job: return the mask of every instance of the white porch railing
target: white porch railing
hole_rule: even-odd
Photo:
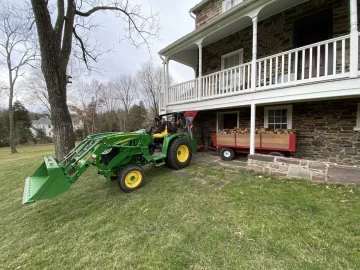
[[[255,91],[275,88],[327,80],[346,78],[350,76],[350,35],[347,35],[313,44],[274,55],[257,60],[256,65],[257,80],[256,78]],[[235,67],[210,74],[201,78],[201,88],[199,92],[198,79],[193,80],[170,87],[167,98],[165,104],[161,104],[161,108],[174,104],[179,104],[187,102],[217,98],[245,93],[252,91],[251,84],[252,63],[250,62]]]
[[[192,101],[197,99],[197,79],[179,84],[172,86],[169,88],[168,99],[168,104],[181,103],[187,101]]]
[[[251,78],[251,62],[244,64],[231,68],[207,75],[202,77],[202,84],[201,99],[211,98],[225,95],[234,94],[250,90],[251,86],[250,84]]]
[[[341,78],[349,76],[350,60],[350,35],[340,37],[313,44],[274,55],[257,60],[257,81],[256,90],[262,90],[279,86],[284,86],[287,84],[295,84],[334,79]]]

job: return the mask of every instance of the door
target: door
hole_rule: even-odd
[[[306,17],[299,20],[295,22],[294,33],[294,42],[295,48],[297,48],[309,45],[330,39],[332,38],[333,34],[333,23],[332,10],[327,10]],[[304,77],[305,79],[317,77],[317,67],[318,51],[317,47],[305,50],[305,56],[302,52],[299,52],[298,75],[297,73],[298,79],[302,79],[302,62],[303,56],[305,61],[304,72]],[[325,76],[325,47],[324,45],[320,47],[320,71],[319,76]],[[329,55],[332,55],[332,48],[333,47],[329,46]],[[312,57],[310,57],[310,50],[312,53]],[[326,68],[330,71],[329,67]]]

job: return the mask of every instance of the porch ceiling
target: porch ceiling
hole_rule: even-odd
[[[260,1],[250,1],[233,9],[206,26],[195,31],[180,39],[158,53],[162,55],[169,57],[170,60],[173,60],[191,67],[195,69],[197,67],[198,57],[198,48],[197,43],[201,41],[202,46],[206,46],[230,35],[252,25],[252,21],[251,17],[258,15],[258,20],[260,21],[304,2],[311,1],[309,0],[264,0]]]

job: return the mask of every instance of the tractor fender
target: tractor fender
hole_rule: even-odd
[[[162,155],[163,153],[166,157],[167,156],[168,148],[171,142],[175,139],[181,137],[183,137],[190,141],[191,141],[190,136],[188,134],[182,133],[174,133],[176,134],[171,134],[165,137],[164,136],[164,140],[162,150]]]

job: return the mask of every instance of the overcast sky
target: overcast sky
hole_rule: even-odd
[[[150,52],[145,45],[138,49],[125,40],[119,42],[124,36],[123,28],[121,19],[115,17],[111,12],[103,13],[97,13],[93,16],[94,20],[93,22],[102,26],[94,33],[92,33],[91,38],[93,43],[101,44],[104,51],[112,48],[112,52],[101,55],[97,62],[93,65],[103,70],[101,74],[93,72],[89,77],[79,78],[82,80],[90,81],[96,79],[103,81],[116,77],[121,74],[134,74],[142,64],[151,58],[156,65],[161,65],[162,61],[158,55],[159,51],[188,33],[194,30],[195,26],[194,19],[189,16],[189,9],[196,5],[201,0],[130,0],[132,4],[138,3],[142,5],[142,13],[146,16],[159,11],[160,27],[159,39],[151,41]],[[180,83],[194,78],[194,74],[193,69],[178,63],[170,61],[170,71],[176,82]],[[23,94],[19,93],[14,97],[31,107]],[[4,108],[8,106],[6,99],[0,99],[0,107]],[[1,70],[0,79],[6,81],[6,73]],[[12,0],[20,4],[24,0]]]
[[[122,21],[108,15],[104,14],[99,16],[95,19],[104,26],[100,29],[96,35],[97,41],[101,43],[106,48],[111,48],[114,44],[116,53],[110,53],[102,55],[98,64],[107,72],[103,72],[102,76],[95,74],[92,76],[101,79],[115,77],[122,73],[135,73],[141,64],[150,58],[149,52],[146,47],[138,49],[131,45],[126,40],[119,43],[122,33],[122,26],[118,24]],[[160,12],[160,33],[158,41],[153,41],[151,45],[151,55],[156,64],[161,65],[161,60],[158,55],[159,51],[181,37],[194,30],[195,26],[194,19],[189,16],[189,9],[196,5],[200,0],[137,0],[137,2],[143,4],[143,14],[151,14],[151,10]],[[177,82],[193,79],[194,75],[193,69],[172,61],[170,65],[170,71],[174,78]]]

